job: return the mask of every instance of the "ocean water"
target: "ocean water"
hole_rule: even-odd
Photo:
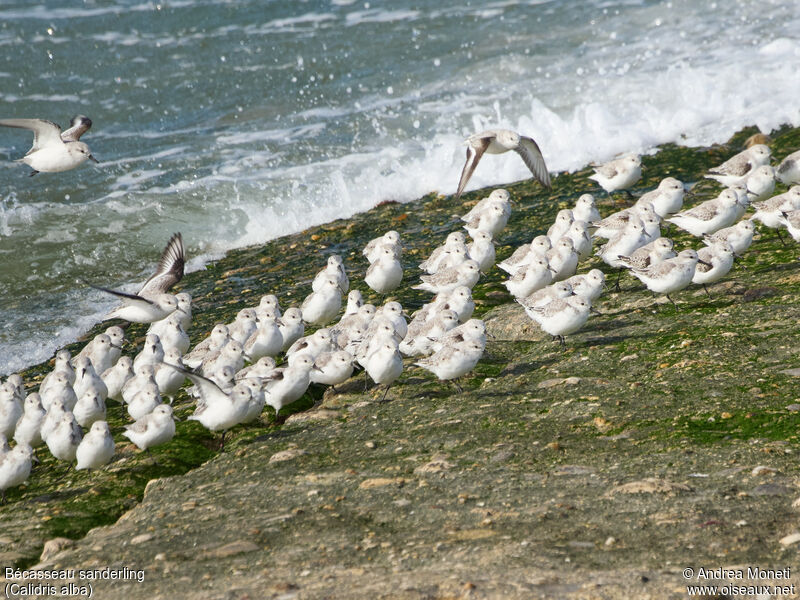
[[[800,12],[795,1],[497,0],[396,0],[390,1],[138,0],[66,0],[35,5],[26,1],[0,3],[0,118],[41,117],[66,125],[75,113],[87,114],[95,124],[84,138],[101,164],[88,163],[68,173],[27,176],[29,169],[12,161],[27,152],[32,136],[21,130],[0,128],[0,375],[46,359],[101,318],[116,302],[88,288],[81,280],[132,290],[147,277],[171,232],[182,231],[193,269],[230,249],[256,243],[369,208],[386,199],[406,201],[432,191],[454,193],[464,156],[463,137],[493,125],[513,128],[538,140],[551,172],[569,170],[628,151],[645,152],[667,141],[695,145],[723,141],[743,126],[754,124],[766,131],[783,123],[800,124]],[[468,189],[527,178],[526,167],[514,158],[481,163]]]

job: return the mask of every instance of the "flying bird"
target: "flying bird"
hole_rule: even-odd
[[[32,130],[34,134],[33,144],[24,157],[16,161],[29,165],[33,170],[29,176],[33,176],[40,172],[60,172],[72,169],[89,159],[96,163],[100,163],[92,154],[87,144],[78,140],[91,126],[93,121],[82,115],[77,115],[72,119],[70,128],[62,132],[61,127],[53,122],[41,119],[0,119],[0,126]]]
[[[538,145],[532,138],[523,136],[513,131],[504,129],[495,129],[471,135],[465,142],[467,146],[466,159],[462,172],[455,198],[459,198],[484,153],[499,154],[513,150],[519,154],[536,179],[549,190],[551,187],[550,176]]]

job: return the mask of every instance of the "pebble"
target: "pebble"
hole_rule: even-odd
[[[272,455],[269,460],[269,463],[283,462],[286,461],[291,460],[300,456],[307,454],[305,450],[298,448],[293,448],[281,451],[280,451]]]
[[[70,539],[62,537],[58,537],[46,541],[41,554],[40,561],[45,561],[62,551],[73,546],[75,542]]]
[[[130,545],[136,545],[140,544],[145,543],[153,539],[153,534],[149,533],[144,533],[146,534],[141,534],[134,537],[130,540]]]
[[[794,533],[783,537],[779,541],[780,544],[784,546],[789,546],[800,542],[800,533]]]

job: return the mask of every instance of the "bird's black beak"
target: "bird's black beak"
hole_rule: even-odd
[[[99,164],[99,162],[94,156],[90,154],[88,157],[89,159],[97,164]]]
[[[706,261],[700,260],[698,260],[698,263],[702,264],[709,267],[712,267],[712,264]]]

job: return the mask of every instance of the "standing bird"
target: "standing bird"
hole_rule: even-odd
[[[471,135],[465,142],[467,146],[466,162],[463,168],[455,198],[457,200],[460,196],[484,153],[499,154],[513,150],[519,154],[536,179],[549,190],[551,186],[550,177],[544,159],[536,142],[530,137],[521,136],[514,131],[503,129],[494,129]]]
[[[641,160],[639,156],[633,155],[628,155],[593,168],[596,172],[588,178],[594,180],[609,194],[616,191],[622,190],[629,194],[628,189],[641,179]]]
[[[87,144],[78,140],[92,125],[91,120],[83,115],[77,115],[72,119],[70,128],[63,132],[57,124],[41,119],[8,119],[0,120],[0,126],[32,130],[34,134],[33,144],[24,157],[15,161],[29,165],[33,170],[29,176],[33,176],[40,172],[60,172],[72,169],[89,159],[96,163],[100,162],[91,153]]]
[[[97,469],[109,463],[114,454],[115,446],[107,421],[100,420],[93,423],[89,432],[83,437],[76,450],[76,457],[77,461],[76,470],[90,469]]]
[[[760,166],[768,164],[770,158],[771,152],[768,146],[761,144],[756,144],[737,154],[720,165],[709,170],[709,174],[705,175],[706,178],[714,179],[726,186],[731,186],[738,183],[744,183],[753,171]]]

